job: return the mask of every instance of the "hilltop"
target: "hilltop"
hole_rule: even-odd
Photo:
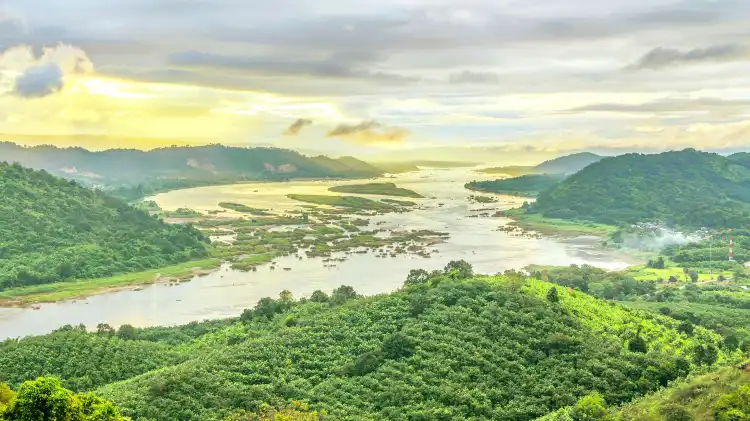
[[[515,177],[524,175],[535,174],[567,175],[576,173],[589,165],[601,160],[605,157],[589,152],[582,152],[556,158],[542,162],[541,164],[534,166],[513,166],[486,168],[478,171],[490,174],[504,174]]]
[[[170,225],[102,192],[85,188],[72,181],[55,177],[45,172],[28,169],[16,164],[0,164],[0,238],[0,290],[7,288],[105,276],[132,271],[165,266],[206,256],[206,241],[199,231],[187,225]]]
[[[256,411],[266,404],[281,407],[300,400],[333,419],[493,419],[530,420],[571,404],[593,392],[599,392],[613,405],[650,393],[698,368],[720,363],[726,358],[718,336],[697,326],[689,336],[677,331],[678,322],[667,317],[630,309],[511,272],[495,277],[473,277],[471,267],[464,262],[452,262],[441,272],[412,271],[401,291],[361,299],[351,287],[341,286],[330,295],[317,291],[308,299],[294,300],[287,290],[277,299],[264,298],[237,319],[199,323],[173,328],[136,329],[126,326],[116,331],[103,324],[96,333],[86,333],[80,328],[68,327],[48,335],[0,343],[0,375],[13,385],[39,375],[59,376],[72,391],[92,390],[115,403],[124,415],[139,419],[219,420],[238,409]]]
[[[264,147],[252,148],[230,147],[219,145],[159,148],[148,151],[125,149],[117,149],[95,152],[80,148],[60,148],[53,146],[24,147],[8,142],[0,144],[0,155],[4,161],[17,162],[28,167],[45,170],[54,175],[79,181],[84,184],[107,188],[119,188],[115,193],[127,199],[132,199],[163,190],[185,187],[235,182],[249,180],[285,180],[295,178],[365,178],[381,176],[385,171],[353,157],[330,158],[325,156],[308,157],[291,150]]]
[[[692,227],[738,227],[743,225],[750,214],[750,169],[738,164],[734,160],[715,154],[686,149],[682,151],[668,152],[654,155],[630,154],[604,159],[587,167],[540,194],[529,211],[542,214],[546,217],[588,220],[611,224],[655,221]]]

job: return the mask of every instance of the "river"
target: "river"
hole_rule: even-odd
[[[290,271],[272,270],[267,265],[254,272],[234,271],[226,265],[216,272],[173,286],[163,283],[151,285],[138,290],[126,290],[63,302],[43,304],[36,310],[29,308],[0,308],[0,339],[46,333],[67,324],[84,324],[93,329],[101,321],[116,327],[127,323],[137,326],[173,325],[208,319],[235,316],[264,296],[277,296],[281,290],[289,289],[297,298],[318,289],[328,292],[342,284],[351,285],[359,293],[368,295],[388,292],[400,287],[409,271],[416,268],[433,269],[441,268],[451,260],[464,259],[472,264],[476,272],[490,274],[523,267],[530,264],[553,265],[588,264],[609,269],[623,268],[632,263],[626,256],[599,248],[596,238],[532,238],[508,234],[497,229],[510,221],[505,218],[474,217],[481,208],[491,212],[520,206],[524,199],[498,194],[499,203],[471,204],[467,198],[473,193],[464,189],[464,183],[473,179],[490,179],[469,169],[423,169],[386,180],[424,195],[419,208],[408,213],[381,215],[371,218],[372,223],[383,222],[378,228],[395,229],[429,229],[451,233],[445,244],[434,246],[439,251],[430,258],[401,255],[385,259],[375,257],[374,253],[349,255],[347,260],[332,268],[324,266],[319,258],[301,260],[291,257],[279,259],[278,267],[289,267]],[[203,211],[220,209],[217,204],[222,201],[242,203],[252,207],[288,210],[302,205],[287,198],[287,193],[330,194],[327,190],[331,185],[363,182],[293,181],[282,183],[257,183],[195,188],[159,194],[152,198],[166,211],[186,207]]]

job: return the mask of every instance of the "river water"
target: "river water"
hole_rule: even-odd
[[[468,197],[473,193],[464,189],[464,182],[488,178],[469,169],[424,169],[385,180],[423,194],[419,208],[407,213],[382,215],[371,218],[371,226],[388,229],[428,229],[451,233],[446,243],[434,246],[439,251],[430,258],[403,255],[378,259],[374,253],[348,255],[348,260],[326,268],[320,258],[299,260],[294,257],[280,258],[277,266],[291,270],[271,270],[268,265],[260,267],[257,272],[239,272],[224,265],[219,271],[173,286],[161,283],[134,290],[119,291],[66,302],[43,304],[36,310],[29,308],[0,308],[0,339],[46,333],[66,324],[84,324],[92,328],[102,321],[116,327],[127,323],[137,326],[173,325],[208,319],[236,316],[265,296],[276,297],[281,290],[289,289],[297,298],[318,289],[328,292],[343,284],[353,286],[358,293],[367,295],[388,292],[400,287],[409,271],[416,268],[439,269],[451,260],[464,259],[471,263],[477,273],[491,274],[532,264],[550,265],[589,264],[608,269],[624,268],[632,263],[626,256],[599,248],[595,238],[532,238],[508,234],[497,229],[511,221],[505,218],[470,217],[477,214],[516,207],[523,203],[522,198],[498,195],[499,202],[488,204],[469,203]],[[285,197],[287,193],[330,194],[327,190],[331,185],[363,182],[294,181],[282,183],[257,183],[187,189],[160,194],[152,198],[165,210],[187,207],[203,211],[220,209],[217,204],[222,201],[243,203],[251,207],[290,210],[302,205]]]

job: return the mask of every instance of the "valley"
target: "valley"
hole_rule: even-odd
[[[536,263],[549,265],[588,264],[611,269],[623,268],[638,261],[621,253],[602,249],[595,236],[547,236],[539,238],[497,230],[513,221],[507,218],[490,216],[498,211],[518,207],[524,199],[511,196],[498,196],[500,202],[487,204],[471,204],[468,200],[471,192],[463,188],[464,181],[477,176],[469,169],[427,169],[395,176],[386,180],[424,195],[425,199],[408,199],[419,204],[408,212],[388,213],[368,216],[366,230],[446,232],[448,237],[428,249],[438,251],[428,258],[412,253],[402,253],[380,257],[376,251],[364,254],[336,252],[329,256],[298,258],[296,254],[264,258],[254,271],[237,270],[228,262],[188,282],[154,282],[156,270],[142,274],[131,282],[141,286],[129,286],[121,280],[134,278],[125,275],[102,287],[101,281],[43,286],[30,290],[31,296],[13,291],[0,292],[0,299],[26,303],[26,307],[0,308],[0,331],[4,338],[46,333],[63,325],[83,323],[91,328],[103,322],[116,326],[127,324],[138,326],[174,325],[212,318],[231,317],[262,297],[288,289],[298,296],[310,294],[317,289],[327,290],[342,284],[351,284],[356,290],[368,295],[392,291],[399,286],[402,278],[414,267],[436,268],[444,266],[449,260],[464,259],[471,262],[480,273],[495,273]],[[270,209],[281,214],[304,211],[307,203],[288,198],[289,193],[333,197],[341,194],[327,190],[332,186],[362,183],[325,181],[290,181],[277,183],[250,183],[179,190],[150,197],[164,210],[191,209],[209,217],[212,211],[219,218],[244,217],[245,213],[223,207],[220,203],[240,203],[253,209]],[[68,299],[52,303],[34,303],[35,296],[42,301]],[[361,195],[370,200],[383,200],[383,196]],[[80,284],[91,286],[87,294]],[[80,296],[105,291],[86,298]]]

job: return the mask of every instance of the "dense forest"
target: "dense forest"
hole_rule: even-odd
[[[205,256],[207,241],[199,231],[188,225],[170,225],[102,192],[85,188],[72,181],[55,177],[45,172],[28,169],[16,164],[0,164],[0,195],[3,199],[0,205],[0,290],[12,287],[107,276],[120,273],[164,266]]]
[[[464,186],[468,189],[478,191],[512,195],[523,196],[536,196],[541,192],[557,184],[563,180],[563,176],[540,174],[533,174],[518,177],[485,181],[471,181]]]
[[[647,221],[659,221],[669,225],[724,228],[741,227],[750,216],[750,169],[736,163],[738,161],[715,154],[686,149],[682,151],[650,155],[630,154],[604,159],[587,167],[540,194],[534,204],[526,211],[540,213],[547,217],[588,220],[610,224],[633,223]]]
[[[308,157],[291,150],[275,148],[246,148],[217,145],[194,147],[178,147],[160,148],[148,151],[124,149],[116,149],[96,152],[78,148],[60,148],[52,146],[23,147],[12,143],[0,143],[0,157],[7,162],[16,162],[28,167],[45,170],[56,176],[73,179],[85,184],[110,189],[117,195],[130,200],[160,191],[179,188],[253,180],[285,180],[293,178],[364,178],[381,176],[384,170],[352,157],[331,158],[324,156]]]
[[[497,277],[475,277],[467,262],[452,262],[441,271],[412,270],[401,291],[362,299],[351,287],[342,286],[329,294],[320,291],[296,301],[287,290],[276,299],[264,298],[237,319],[170,328],[138,329],[126,325],[116,330],[104,324],[88,334],[83,327],[66,327],[48,335],[0,342],[1,375],[15,388],[23,381],[49,375],[62,378],[62,385],[77,393],[91,391],[115,403],[123,414],[137,420],[205,420],[232,417],[238,409],[254,413],[268,407],[284,408],[302,401],[308,409],[332,419],[388,419],[397,420],[482,419],[531,420],[559,409],[584,405],[594,392],[612,406],[655,391],[693,371],[724,363],[736,352],[719,336],[697,325],[688,333],[679,330],[680,322],[668,316],[630,309],[511,271]]]

